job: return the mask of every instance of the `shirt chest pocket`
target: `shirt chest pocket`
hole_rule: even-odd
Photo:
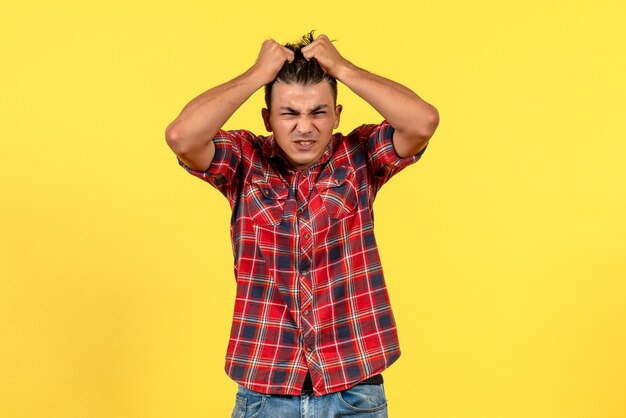
[[[340,167],[320,178],[315,186],[318,192],[329,217],[333,219],[340,219],[346,217],[354,211],[357,205],[357,194],[354,171],[349,167]]]
[[[272,182],[261,177],[253,177],[245,195],[245,199],[248,216],[258,225],[278,225],[282,220],[285,205],[288,195],[288,190],[282,183],[276,182]]]

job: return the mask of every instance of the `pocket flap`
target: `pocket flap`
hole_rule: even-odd
[[[252,183],[256,185],[266,199],[275,200],[285,200],[288,195],[288,189],[283,185],[273,184],[268,181],[264,178],[253,178]]]
[[[339,167],[334,170],[330,172],[324,172],[320,177],[316,185],[317,190],[321,192],[327,189],[341,186],[349,179],[352,169],[348,167]]]

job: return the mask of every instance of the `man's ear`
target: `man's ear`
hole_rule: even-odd
[[[335,110],[335,120],[334,129],[337,129],[339,125],[341,112],[342,112],[342,105],[338,104],[340,105],[336,105]]]
[[[270,121],[270,112],[267,108],[263,108],[262,111],[262,116],[265,126],[265,127],[268,132],[272,132],[272,129]]]

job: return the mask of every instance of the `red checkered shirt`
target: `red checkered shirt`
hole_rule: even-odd
[[[392,145],[393,128],[385,121],[379,125],[362,125],[346,136],[336,133],[319,161],[303,171],[292,170],[271,136],[257,136],[245,130],[233,131],[220,130],[214,139],[216,153],[207,172],[194,171],[178,161],[190,173],[210,183],[227,197],[232,209],[231,234],[237,290],[230,338],[227,350],[225,370],[232,379],[251,390],[268,394],[299,395],[307,372],[311,375],[315,395],[321,395],[343,390],[381,372],[393,363],[400,355],[397,333],[374,235],[372,205],[379,188],[396,173],[420,158],[423,152],[407,158],[399,158]]]

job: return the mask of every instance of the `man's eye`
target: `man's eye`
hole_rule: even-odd
[[[320,111],[312,113],[317,116],[324,115],[327,113],[323,111]]]

